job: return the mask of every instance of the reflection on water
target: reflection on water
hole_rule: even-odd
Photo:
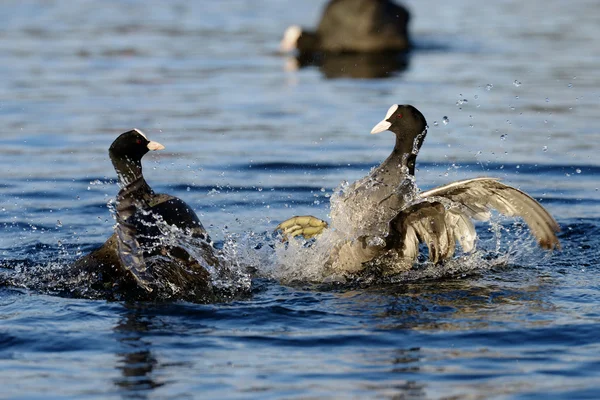
[[[390,78],[395,76],[406,69],[409,65],[410,57],[410,53],[358,53],[332,54],[326,53],[302,55],[297,57],[288,59],[287,66],[287,70],[314,66],[319,68],[326,78],[354,78],[363,79]]]
[[[394,296],[380,315],[385,322],[381,329],[413,329],[437,331],[442,330],[447,332],[458,331],[491,329],[508,324],[523,322],[523,314],[528,315],[527,322],[530,327],[542,327],[550,325],[553,321],[541,316],[547,313],[558,312],[557,308],[545,294],[554,290],[554,284],[550,278],[536,275],[532,269],[511,265],[486,272],[482,282],[475,284],[470,279],[456,279],[403,285],[402,287],[388,286],[370,289],[376,293]],[[502,275],[502,285],[494,284],[494,277]],[[518,310],[513,310],[513,305],[518,305]],[[399,320],[388,326],[389,321]]]
[[[127,311],[114,329],[119,341],[127,351],[117,352],[118,361],[116,368],[121,371],[121,377],[115,380],[115,385],[125,390],[124,396],[134,398],[146,398],[150,389],[162,386],[164,383],[155,381],[154,370],[158,363],[152,351],[152,343],[144,338],[145,334],[150,331],[152,322],[151,317],[144,316],[135,306],[131,307],[127,307]]]
[[[361,386],[370,392],[375,392],[395,399],[412,398],[427,398],[427,384],[414,378],[420,374],[428,371],[422,371],[421,366],[426,356],[419,347],[409,347],[405,348],[392,349],[384,356],[367,355],[367,364],[380,365],[385,369],[385,373],[390,375],[390,380],[379,383],[373,382],[363,382]]]
[[[58,268],[105,241],[115,224],[105,204],[117,191],[107,149],[118,133],[137,126],[166,146],[164,153],[149,158],[144,165],[153,189],[183,198],[196,211],[214,239],[221,242],[230,233],[259,236],[292,215],[326,216],[331,192],[342,180],[355,181],[390,154],[393,138],[368,133],[391,103],[413,103],[425,114],[431,128],[417,164],[419,185],[424,189],[467,177],[492,174],[538,198],[560,222],[563,250],[545,258],[534,252],[526,260],[481,274],[424,282],[403,282],[375,287],[290,287],[264,280],[247,299],[207,306],[183,303],[132,308],[121,303],[49,296],[21,289],[0,288],[0,397],[120,398],[124,397],[189,398],[492,398],[599,398],[600,350],[599,333],[600,192],[598,188],[598,96],[600,92],[598,1],[582,0],[566,7],[564,0],[500,1],[460,0],[450,3],[428,0],[405,0],[413,15],[411,32],[417,46],[404,61],[341,58],[317,60],[316,66],[285,72],[283,57],[274,54],[281,32],[292,23],[313,26],[326,0],[204,1],[58,1],[32,0],[0,2],[0,114],[5,128],[0,137],[0,275],[13,279],[39,265]]]

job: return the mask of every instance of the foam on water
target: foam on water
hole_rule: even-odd
[[[345,243],[356,240],[363,235],[372,235],[368,240],[385,242],[386,230],[382,228],[382,224],[373,223],[374,220],[381,222],[382,213],[364,203],[345,202],[347,193],[356,186],[343,181],[331,198],[330,211],[336,218],[331,220],[330,228],[324,230],[322,234],[315,238],[307,240],[300,237],[293,238],[287,242],[281,241],[275,242],[273,256],[270,262],[261,264],[260,273],[285,283],[296,282],[346,282],[358,279],[364,282],[384,282],[397,283],[457,276],[483,272],[497,266],[515,263],[529,263],[532,257],[539,258],[540,251],[524,223],[494,213],[489,222],[477,224],[478,238],[474,250],[466,254],[457,248],[455,257],[441,264],[433,264],[427,260],[427,247],[421,244],[421,254],[411,270],[383,277],[379,272],[383,264],[394,263],[393,259],[385,257],[370,262],[368,267],[358,273],[341,273],[330,268],[332,255],[335,250]],[[406,199],[409,204],[417,195],[419,191],[412,178],[402,183],[400,189],[406,192]],[[370,232],[364,229],[370,227]]]
[[[164,222],[160,216],[149,214],[153,219],[152,225],[158,228],[160,233],[151,237],[138,237],[151,240],[145,251],[151,251],[155,248],[170,248],[177,247],[184,250],[203,268],[207,271],[210,278],[209,286],[219,294],[219,299],[225,300],[238,294],[249,292],[251,284],[250,275],[236,254],[236,244],[231,240],[227,240],[222,249],[214,249],[213,243],[206,239],[193,234],[189,229],[182,229]],[[28,260],[8,260],[0,263],[0,283],[37,291],[88,298],[107,298],[107,291],[95,289],[90,275],[86,273],[74,274],[70,273],[70,266],[74,260],[60,243],[58,255],[49,261],[39,262]],[[145,269],[150,265],[153,269],[153,278],[152,285],[158,288],[157,299],[166,299],[189,298],[194,293],[185,293],[178,283],[177,267],[192,275],[198,272],[187,269],[185,264],[179,262],[174,268],[172,259],[162,254],[147,257],[143,260]],[[209,260],[205,252],[209,246],[213,250],[215,259]]]
[[[290,272],[282,271],[271,245],[285,247],[269,233],[278,222],[295,215],[311,214],[324,218],[329,211],[322,187],[329,193],[342,179],[357,180],[391,151],[391,135],[373,137],[367,132],[393,102],[413,102],[433,124],[418,162],[419,184],[424,188],[487,173],[524,190],[543,204],[561,224],[561,251],[546,253],[536,249],[522,225],[502,221],[498,248],[492,224],[477,224],[479,253],[458,256],[442,267],[421,262],[388,285],[280,285],[274,281],[254,279],[251,299],[216,305],[92,301],[41,295],[29,291],[0,286],[0,387],[4,398],[244,398],[599,398],[600,364],[600,206],[597,113],[600,92],[597,2],[584,0],[566,8],[564,1],[492,2],[461,1],[444,4],[430,0],[409,2],[415,50],[408,55],[405,69],[387,79],[329,79],[325,68],[311,66],[290,74],[283,71],[284,59],[272,54],[285,27],[293,23],[314,27],[326,1],[267,0],[260,5],[247,1],[114,1],[103,7],[92,1],[68,2],[33,0],[25,2],[0,2],[2,65],[0,112],[4,127],[0,144],[0,278],[17,275],[45,285],[40,276],[58,276],[73,261],[102,243],[112,232],[104,201],[115,194],[114,183],[99,185],[115,175],[105,152],[117,133],[138,126],[168,148],[145,159],[153,189],[184,199],[196,211],[226,258],[278,272],[282,279],[307,272],[301,240],[296,258],[288,261]],[[507,267],[484,269],[495,262],[508,262]],[[229,225],[236,236],[217,231]],[[455,275],[428,282],[446,271]],[[316,262],[315,282],[323,280]]]
[[[355,240],[361,236],[371,234],[369,241],[385,241],[386,232],[381,223],[385,216],[381,211],[368,206],[363,196],[357,202],[346,201],[359,182],[365,185],[365,179],[351,185],[344,181],[336,189],[330,200],[331,226],[315,239],[307,240],[296,238],[284,243],[279,236],[257,234],[252,231],[240,234],[224,232],[224,239],[215,254],[218,259],[218,268],[206,260],[203,252],[206,246],[213,246],[212,242],[196,236],[191,232],[166,223],[158,216],[149,214],[153,219],[151,223],[159,228],[160,234],[153,237],[147,237],[153,246],[181,247],[209,273],[211,286],[217,291],[230,294],[249,292],[251,287],[251,270],[256,276],[270,278],[285,283],[299,282],[322,283],[347,283],[359,280],[363,283],[402,283],[481,273],[500,265],[539,261],[541,251],[537,247],[524,224],[496,215],[487,223],[481,223],[477,225],[478,237],[477,248],[469,253],[463,253],[457,248],[456,256],[443,264],[433,264],[427,261],[427,246],[422,246],[422,253],[412,269],[392,276],[382,276],[378,272],[381,263],[394,262],[388,258],[373,262],[370,268],[355,274],[335,271],[330,268],[332,251],[348,241]],[[46,252],[44,260],[5,260],[0,265],[0,283],[38,291],[88,298],[104,298],[106,294],[91,287],[89,275],[67,276],[64,272],[81,252],[71,252],[60,242],[55,256],[49,256]],[[157,282],[167,298],[186,297],[177,283],[167,279]],[[406,193],[405,200],[409,203],[420,193],[413,179],[406,179],[397,190]],[[162,276],[160,269],[168,260],[162,255],[155,255],[144,260]],[[114,218],[114,201],[110,200],[108,206]],[[373,190],[372,184],[366,182],[366,186]]]

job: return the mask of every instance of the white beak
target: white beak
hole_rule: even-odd
[[[384,131],[389,129],[392,124],[386,120],[383,120],[376,125],[375,125],[371,131],[371,134],[376,134]]]
[[[166,147],[159,143],[154,141],[150,141],[147,145],[147,148],[152,151],[161,150],[165,148]]]
[[[286,53],[294,51],[297,47],[297,43],[302,33],[300,26],[294,25],[287,28],[284,34],[283,38],[280,43],[280,51]]]

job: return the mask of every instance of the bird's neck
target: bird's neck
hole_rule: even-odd
[[[396,134],[396,144],[390,156],[384,161],[383,165],[389,170],[399,168],[404,173],[408,175],[414,176],[416,160],[418,153],[426,134],[426,130],[425,130],[414,138],[408,138],[404,135],[400,134]]]
[[[394,171],[398,169],[403,173],[409,175],[414,175],[414,171],[416,159],[416,155],[400,151],[394,149],[388,158],[383,162],[381,166],[386,170],[390,170]]]
[[[314,51],[318,46],[318,38],[316,34],[312,32],[305,32],[303,31],[301,35],[298,39],[296,45],[297,49],[301,52],[307,52]]]
[[[111,155],[111,160],[115,170],[117,173],[119,181],[119,185],[123,188],[129,185],[134,182],[140,178],[143,179],[142,170],[141,160],[130,159],[128,158],[124,159]]]
[[[144,197],[144,195],[153,193],[151,189],[143,177],[141,161],[139,160],[128,159],[124,160],[116,157],[111,157],[112,162],[118,176],[119,181],[119,185],[121,188],[119,195],[122,196],[126,194],[133,194],[139,198]]]

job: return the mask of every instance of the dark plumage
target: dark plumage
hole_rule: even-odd
[[[343,226],[356,234],[353,239],[341,243],[331,251],[327,264],[332,273],[353,273],[361,271],[376,263],[379,269],[388,274],[405,271],[411,268],[419,252],[419,242],[428,245],[430,262],[437,263],[449,259],[455,254],[456,242],[468,253],[475,248],[476,233],[471,219],[488,220],[493,209],[504,215],[523,218],[541,247],[548,250],[561,247],[556,234],[559,230],[559,226],[549,213],[536,201],[524,192],[499,182],[496,178],[483,177],[454,182],[428,191],[419,192],[414,183],[416,157],[424,141],[427,131],[426,119],[415,107],[408,105],[393,105],[388,111],[384,119],[372,129],[373,134],[389,130],[396,135],[396,143],[389,157],[366,177],[354,183],[340,194],[337,200],[344,207],[334,206],[331,212],[332,226],[337,227]],[[307,228],[310,236],[317,235],[326,225],[319,225],[314,217],[295,217],[279,225],[285,234],[299,235]]]
[[[394,120],[394,128],[403,134],[397,134],[394,148],[388,158],[375,168],[365,177],[355,182],[340,195],[340,199],[345,203],[346,207],[333,209],[331,215],[332,221],[344,219],[348,220],[349,225],[359,228],[359,231],[371,234],[385,234],[388,229],[388,223],[404,206],[410,200],[404,197],[414,191],[414,183],[413,177],[417,154],[425,138],[427,126],[425,118],[415,107],[408,106],[392,106],[388,111],[386,118],[372,129],[372,134],[378,133],[391,127],[392,123],[388,122],[388,118],[392,119],[401,114],[402,118]],[[377,211],[366,215],[362,212],[351,213],[347,212],[348,207],[354,207],[358,210],[363,209],[372,209]]]
[[[314,66],[318,67],[325,77],[329,79],[343,78],[364,79],[371,79],[388,78],[393,77],[397,73],[405,70],[409,66],[410,56],[408,53],[373,52],[367,53],[338,53],[334,54],[328,53],[303,53],[292,59],[288,60],[286,69],[291,71],[300,68]]]
[[[360,249],[363,253],[375,255],[362,262],[374,261],[383,255],[386,259],[384,270],[388,273],[400,272],[411,268],[419,252],[419,241],[428,245],[430,261],[436,263],[451,258],[455,252],[455,246],[458,241],[465,252],[469,252],[475,247],[476,233],[470,218],[487,221],[491,216],[491,209],[508,216],[522,217],[542,248],[550,250],[560,247],[556,234],[560,228],[549,213],[535,200],[522,191],[501,183],[495,178],[477,178],[454,182],[428,191],[420,192],[406,191],[414,183],[414,168],[417,155],[428,131],[425,117],[411,105],[393,105],[388,111],[385,118],[372,129],[371,133],[378,133],[388,129],[396,135],[396,145],[387,160],[371,172],[369,178],[377,182],[381,190],[362,191],[360,186],[351,194],[355,198],[362,195],[367,198],[366,203],[383,210],[383,216],[377,220],[378,225],[373,232],[378,235],[383,231],[386,237],[385,244],[380,242],[375,246],[367,245],[373,242],[369,234],[360,239],[367,244]],[[339,253],[339,257],[332,265],[344,260],[343,254]]]
[[[151,141],[139,130],[131,130],[120,135],[110,146],[109,155],[119,178],[121,189],[117,195],[116,210],[117,223],[114,234],[99,248],[76,261],[70,270],[72,275],[88,274],[96,278],[95,286],[101,289],[116,290],[128,297],[145,298],[174,297],[172,287],[176,287],[177,297],[197,301],[208,300],[212,294],[208,268],[219,267],[219,258],[211,244],[208,235],[196,214],[184,201],[171,195],[154,193],[143,177],[141,159],[148,151],[164,149],[159,143]],[[194,252],[200,254],[205,265],[201,265],[180,243],[171,241],[165,231],[185,233],[194,240]]]
[[[408,50],[410,46],[408,31],[409,13],[405,8],[388,0],[330,0],[325,9],[315,32],[306,31],[297,26],[292,26],[287,29],[281,42],[281,50],[285,52],[296,50],[301,54],[321,52],[336,53],[363,52],[396,52]]]

